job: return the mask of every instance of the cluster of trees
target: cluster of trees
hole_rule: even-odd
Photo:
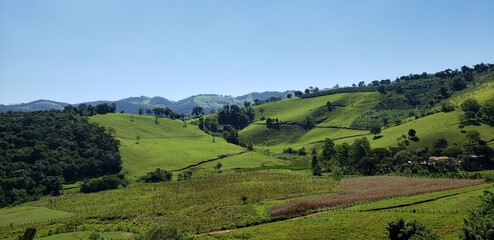
[[[80,116],[80,112],[73,111],[67,108],[64,112],[59,111],[15,112],[0,113],[0,206],[5,206],[39,198],[40,196],[49,194],[56,195],[60,194],[63,182],[72,182],[88,178],[117,173],[121,170],[121,158],[119,152],[119,142],[106,132],[104,128],[88,122],[86,118]]]
[[[267,118],[266,121],[266,127],[269,129],[274,129],[279,130],[280,128],[280,123],[278,119],[279,118]]]
[[[100,104],[99,104],[94,107],[92,105],[84,104],[80,104],[76,106],[69,105],[64,108],[64,112],[71,112],[77,114],[81,116],[92,116],[98,114],[116,113],[116,104],[114,103],[109,104],[107,103],[102,103]]]
[[[298,155],[304,156],[307,155],[305,148],[305,147],[300,148],[302,149],[297,150],[293,149],[290,147],[289,147],[285,149],[284,148],[283,153]]]
[[[486,102],[483,106],[477,101],[473,99],[469,98],[464,101],[461,105],[461,108],[463,112],[460,116],[460,123],[463,125],[467,125],[474,124],[478,121],[494,126],[494,98]]]
[[[242,108],[237,105],[232,105],[230,106],[226,105],[218,111],[218,123],[222,125],[232,125],[235,129],[239,130],[245,128],[248,124],[254,120],[255,116],[255,111],[251,108]]]
[[[283,99],[280,97],[276,97],[272,96],[264,100],[256,99],[254,101],[253,105],[256,106],[268,103],[280,101]],[[248,107],[247,105],[245,107],[247,108],[251,106],[249,105]]]
[[[357,139],[351,144],[344,143],[337,145],[330,139],[325,140],[322,150],[319,154],[314,150],[312,154],[312,166],[314,175],[321,175],[322,172],[332,172],[336,174],[358,174],[369,175],[382,174],[394,172],[409,173],[437,173],[454,172],[460,169],[468,171],[475,171],[487,169],[494,169],[494,152],[485,142],[480,139],[480,134],[475,131],[470,131],[465,134],[466,138],[462,145],[449,145],[445,139],[438,139],[431,148],[419,149],[415,151],[410,151],[404,146],[385,148],[377,148],[371,149],[369,142],[366,138]],[[440,161],[429,162],[430,156],[443,156],[448,158]],[[415,131],[409,131],[409,138],[416,138]]]
[[[174,112],[171,108],[167,107],[163,108],[164,107],[157,107],[152,109],[150,112],[148,112],[147,111],[148,115],[151,111],[152,114],[153,113],[156,118],[156,119],[162,117],[160,118],[164,117],[172,119],[185,119],[185,114],[179,114]]]
[[[242,142],[238,134],[238,130],[240,130],[244,128],[254,120],[255,116],[255,111],[250,107],[240,107],[237,105],[225,105],[222,109],[218,110],[216,116],[205,118],[202,117],[198,119],[198,125],[200,129],[209,134],[213,136],[213,142],[215,136],[222,136],[227,142],[246,147],[251,149],[253,144],[249,143]],[[250,106],[250,104],[243,104],[246,106]]]

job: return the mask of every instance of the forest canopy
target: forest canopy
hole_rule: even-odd
[[[104,128],[88,122],[86,117],[66,108],[64,112],[58,111],[14,112],[0,113],[0,207],[35,199],[43,195],[59,195],[64,182],[72,182],[92,177],[118,173],[121,169],[121,158],[119,152],[119,142],[106,132]]]

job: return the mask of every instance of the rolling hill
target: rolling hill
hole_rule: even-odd
[[[169,107],[179,114],[190,114],[193,108],[197,106],[203,107],[204,111],[208,113],[213,110],[217,110],[225,105],[230,105],[234,104],[243,106],[244,100],[253,103],[255,99],[265,100],[271,97],[275,97],[286,98],[287,94],[294,91],[286,91],[282,92],[272,91],[267,91],[261,93],[255,92],[236,97],[212,94],[204,94],[192,96],[178,101],[171,101],[162,97],[148,97],[144,96],[138,97],[131,97],[115,101],[109,101],[103,100],[87,102],[75,104],[70,104],[76,106],[80,104],[90,104],[94,106],[101,103],[115,103],[117,108],[117,112],[121,112],[137,114],[141,107],[143,110],[152,109],[156,107]],[[0,112],[15,111],[19,111],[23,112],[41,110],[63,110],[69,103],[50,101],[52,100],[38,100],[33,102],[7,105],[0,104]]]

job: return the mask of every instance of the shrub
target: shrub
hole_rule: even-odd
[[[439,237],[426,228],[423,224],[415,220],[407,222],[401,218],[394,221],[389,222],[387,228],[388,234],[388,238],[392,240],[397,240],[420,239],[426,239],[430,240],[439,239]]]
[[[80,189],[83,193],[97,192],[112,189],[116,189],[121,185],[122,179],[121,179],[116,176],[107,176],[99,178],[93,179],[92,179],[84,181]]]
[[[144,181],[145,182],[158,182],[169,181],[172,179],[173,173],[168,171],[157,168],[156,170],[152,172],[148,172],[145,176],[140,179]]]

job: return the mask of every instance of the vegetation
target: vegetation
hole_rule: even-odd
[[[401,77],[394,81],[387,79],[356,83],[352,88],[336,88],[327,91],[314,87],[284,94],[288,99],[275,96],[263,99],[251,96],[239,102],[232,98],[230,102],[220,105],[212,112],[196,99],[206,102],[214,99],[212,95],[196,96],[186,115],[177,113],[163,101],[152,107],[140,107],[139,115],[114,113],[116,105],[105,104],[91,111],[89,106],[67,107],[64,113],[75,124],[55,125],[67,135],[78,125],[90,125],[107,138],[116,142],[121,155],[123,169],[74,179],[69,185],[63,171],[61,175],[45,175],[41,185],[52,186],[51,195],[65,194],[61,196],[46,196],[37,201],[0,209],[0,235],[14,238],[22,234],[26,226],[34,226],[39,230],[38,237],[65,238],[120,238],[131,237],[143,239],[195,237],[199,238],[306,239],[377,239],[456,238],[462,234],[468,239],[489,234],[491,214],[487,193],[482,202],[478,197],[485,190],[492,190],[492,183],[482,184],[494,179],[492,116],[494,71],[491,65],[480,65],[430,74],[413,74]],[[53,171],[51,158],[73,150],[73,146],[88,147],[89,143],[73,144],[74,140],[70,138],[60,141],[69,146],[49,153],[46,173]],[[1,157],[14,156],[18,150],[7,149]],[[8,145],[17,146],[18,138],[4,140]],[[22,163],[17,156],[11,165]],[[25,130],[22,122],[16,129]],[[11,174],[25,173],[18,169]],[[98,161],[102,155],[90,158]],[[76,150],[81,156],[87,152]],[[107,114],[89,116],[98,112]],[[479,210],[472,210],[480,203]]]
[[[333,196],[305,199],[292,202],[285,204],[274,209],[269,213],[273,216],[292,215],[303,213],[303,212],[320,208],[324,208],[340,206],[350,206],[359,203],[393,197],[413,195],[449,189],[460,188],[477,184],[483,183],[483,180],[469,180],[447,179],[420,179],[386,176],[376,176],[372,177],[344,179],[341,183],[337,191],[339,194]]]
[[[388,232],[388,236],[390,240],[400,240],[417,239],[421,239],[436,240],[440,238],[437,235],[433,233],[422,224],[415,220],[407,222],[401,218],[394,221],[389,222],[387,228]]]
[[[19,113],[8,112],[0,114],[0,206],[20,203],[29,200],[36,199],[43,195],[60,195],[63,182],[71,182],[101,175],[118,173],[121,169],[121,160],[119,152],[119,142],[114,140],[110,134],[106,133],[104,128],[91,124],[77,113],[67,108],[65,112],[55,111],[46,111]],[[99,112],[97,107],[95,111]]]
[[[470,240],[477,239],[494,239],[494,194],[488,191],[484,191],[482,198],[482,203],[477,207],[472,209],[467,217],[464,222],[464,225],[462,229],[462,239],[466,239]]]

